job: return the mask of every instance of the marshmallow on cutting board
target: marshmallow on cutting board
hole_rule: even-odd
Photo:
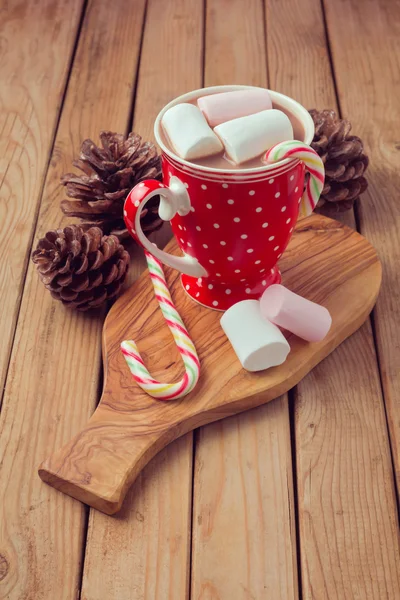
[[[263,318],[261,313],[259,300],[245,300],[234,305],[227,310],[221,318],[220,323],[232,346],[240,362],[245,369],[252,372],[258,371],[282,364],[285,360],[290,350],[290,346],[278,327]]]
[[[217,154],[223,150],[222,143],[210,127],[201,111],[197,106],[187,103],[182,103],[174,106],[167,110],[162,118],[162,125],[172,147],[181,158],[190,160]]]
[[[270,109],[223,123],[217,126],[214,130],[223,143],[225,148],[226,153],[236,164],[240,164],[259,156],[269,148],[280,142],[293,139],[293,129],[290,120],[284,112],[274,109]]]
[[[219,93],[206,96],[199,98],[197,102],[198,106],[205,116],[210,126],[213,127],[225,122],[272,108],[272,102],[268,90],[255,88],[250,90],[243,90]]]
[[[280,284],[275,284],[266,289],[261,298],[260,303],[262,316],[276,325],[285,329],[293,333],[299,337],[310,342],[318,342],[323,340],[331,327],[332,319],[328,310],[324,307],[306,299],[292,292]]]

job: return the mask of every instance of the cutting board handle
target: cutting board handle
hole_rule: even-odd
[[[157,452],[172,440],[167,430],[163,433],[162,428],[155,433],[144,431],[142,436],[137,430],[137,423],[128,414],[111,410],[109,406],[100,404],[84,428],[64,446],[39,466],[39,475],[42,480],[59,490],[107,514],[114,514],[119,510],[128,489],[139,473]]]

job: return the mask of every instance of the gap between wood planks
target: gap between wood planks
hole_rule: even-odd
[[[192,591],[193,583],[192,579],[193,575],[192,571],[193,569],[193,542],[194,520],[194,512],[193,508],[194,502],[195,478],[196,450],[197,444],[198,431],[196,428],[192,434],[192,467],[191,492],[190,515],[190,527],[188,567],[188,599],[192,599]],[[207,10],[207,0],[203,0],[202,36],[202,55],[201,78],[201,87],[205,87],[206,45]]]

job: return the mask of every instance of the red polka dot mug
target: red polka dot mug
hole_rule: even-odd
[[[163,183],[149,179],[136,185],[128,195],[124,209],[125,222],[130,233],[144,248],[164,263],[180,271],[184,288],[192,299],[210,308],[224,310],[243,299],[258,299],[269,285],[280,282],[281,277],[277,264],[289,241],[297,219],[304,186],[304,164],[296,159],[286,159],[271,165],[248,169],[228,169],[212,168],[191,163],[178,157],[165,145],[161,132],[161,119],[166,110],[177,103],[190,101],[203,95],[246,88],[248,86],[218,86],[195,91],[179,97],[164,107],[155,121],[155,136],[162,152]],[[159,213],[162,219],[171,221],[172,229],[183,255],[177,257],[159,249],[148,240],[141,229],[140,212],[154,195],[160,195]],[[314,134],[314,124],[307,110],[293,99],[270,90],[273,104],[293,116],[301,126],[303,141],[310,145]]]

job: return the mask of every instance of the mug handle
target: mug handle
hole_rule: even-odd
[[[157,248],[144,234],[141,227],[140,215],[147,202],[155,196],[160,195],[159,217],[165,221],[170,221],[177,213],[183,217],[190,212],[190,199],[186,188],[178,178],[173,176],[169,179],[171,185],[167,186],[156,180],[145,180],[136,185],[129,193],[126,199],[124,207],[124,218],[128,231],[141,246],[151,254],[165,264],[187,275],[194,277],[204,277],[208,274],[202,265],[193,257],[186,254],[180,257],[172,255]]]

